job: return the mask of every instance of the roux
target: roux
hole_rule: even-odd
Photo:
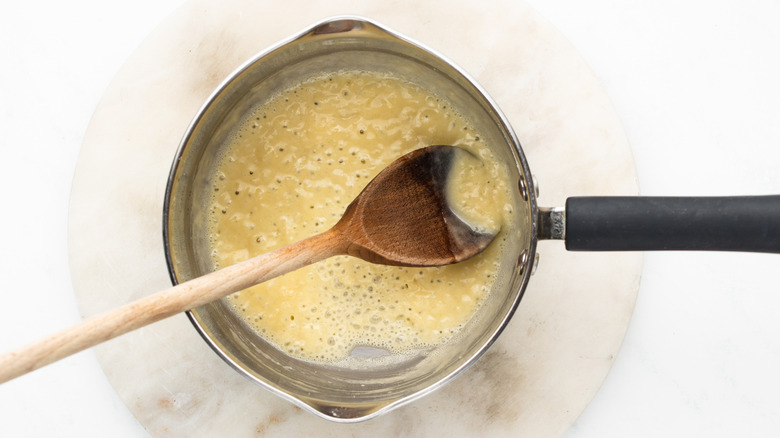
[[[381,72],[341,72],[312,78],[299,85],[282,91],[256,107],[234,131],[214,172],[212,204],[209,211],[210,241],[215,270],[325,231],[337,222],[346,207],[378,172],[403,153],[432,144],[458,145],[479,159],[458,160],[452,171],[453,184],[448,194],[459,215],[477,227],[494,232],[510,221],[511,210],[506,169],[483,139],[449,102],[415,85]],[[346,256],[334,257],[228,296],[234,310],[262,336],[293,356],[314,361],[337,361],[346,358],[356,346],[368,346],[396,352],[436,346],[456,334],[489,295],[499,267],[504,237],[501,233],[494,243],[480,255],[455,265],[431,268],[404,268],[376,265]]]

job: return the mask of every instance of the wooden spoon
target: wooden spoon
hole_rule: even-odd
[[[330,230],[290,245],[180,284],[158,293],[88,319],[40,341],[0,356],[0,383],[4,382],[143,326],[207,303],[246,288],[335,255],[350,255],[373,263],[402,266],[438,266],[458,262],[476,255],[488,246],[495,236],[477,232],[455,215],[448,205],[445,194],[449,169],[457,154],[468,152],[452,146],[431,146],[408,153],[392,163],[375,178],[347,208],[341,220]]]

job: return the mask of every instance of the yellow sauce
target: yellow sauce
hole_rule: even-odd
[[[337,222],[346,207],[378,172],[404,153],[432,144],[459,145],[479,159],[460,161],[452,171],[456,182],[449,196],[465,221],[494,232],[510,221],[511,211],[506,169],[477,132],[446,101],[417,86],[385,74],[362,72],[344,72],[315,78],[270,98],[256,109],[234,133],[214,176],[214,194],[210,214],[212,254],[215,268],[227,266],[327,230]],[[460,264],[433,268],[404,268],[375,265],[348,256],[334,257],[235,294],[228,298],[238,313],[265,338],[293,356],[316,361],[337,361],[347,357],[355,346],[371,346],[397,353],[441,344],[458,332],[489,294],[496,279],[503,243],[501,236],[480,255]]]

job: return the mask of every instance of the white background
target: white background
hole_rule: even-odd
[[[642,195],[731,195],[780,193],[780,4],[772,0],[657,0],[653,2],[609,0],[527,0],[571,41],[604,85],[624,123],[635,154]],[[80,145],[92,113],[112,77],[142,40],[184,1],[180,0],[141,0],[117,3],[92,0],[10,2],[0,11],[0,179],[3,189],[3,249],[0,253],[0,353],[75,323],[80,319],[70,281],[67,254],[67,214],[69,193]],[[625,343],[601,391],[567,435],[571,438],[625,436],[639,437],[672,436],[777,436],[780,425],[780,320],[779,255],[648,253],[638,301]],[[141,437],[148,436],[114,393],[89,350],[0,387],[0,437],[84,436]]]

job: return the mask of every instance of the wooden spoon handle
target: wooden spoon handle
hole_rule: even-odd
[[[194,279],[90,318],[46,338],[0,356],[0,384],[73,354],[154,322],[202,305],[246,288],[343,252],[340,233],[331,230],[293,244]]]

